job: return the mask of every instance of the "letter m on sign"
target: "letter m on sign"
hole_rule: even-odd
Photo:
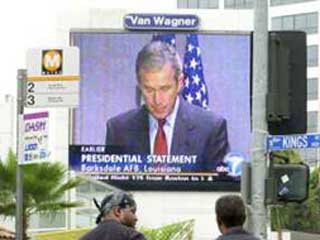
[[[62,65],[63,59],[62,50],[54,49],[50,50],[43,50],[42,53],[42,74],[48,75],[57,74],[61,74],[62,72]]]

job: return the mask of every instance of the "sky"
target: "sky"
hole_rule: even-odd
[[[0,28],[2,33],[0,40],[0,50],[1,54],[0,61],[0,99],[6,94],[16,96],[16,87],[17,83],[16,78],[18,68],[23,70],[26,66],[25,60],[26,56],[26,50],[29,48],[38,48],[42,46],[57,46],[58,38],[57,29],[58,27],[57,22],[61,21],[61,16],[65,17],[64,21],[68,21],[68,13],[72,13],[90,8],[124,8],[137,9],[137,12],[142,5],[144,9],[154,7],[154,1],[146,0],[119,0],[115,1],[101,0],[57,0],[53,1],[45,0],[30,0],[26,1],[20,0],[6,1],[0,9]],[[157,9],[166,8],[169,6],[176,7],[176,0],[164,0],[157,3]]]

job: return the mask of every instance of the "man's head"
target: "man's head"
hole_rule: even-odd
[[[227,229],[231,227],[242,226],[244,223],[246,218],[245,207],[244,203],[241,197],[237,195],[227,195],[220,197],[216,202],[215,208],[218,227],[223,234]]]
[[[138,54],[136,61],[136,74],[140,88],[149,112],[157,119],[164,119],[172,112],[178,95],[183,85],[183,78],[181,62],[180,58],[175,49],[168,44],[158,41],[154,41],[146,45]]]
[[[118,221],[124,225],[134,228],[137,221],[136,212],[136,204],[132,196],[125,192],[121,191],[117,191],[106,195],[106,197],[102,200],[100,206],[94,198],[94,201],[100,213],[97,218],[97,223],[99,223],[109,219],[113,219]]]

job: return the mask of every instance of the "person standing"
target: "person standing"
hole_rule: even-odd
[[[132,196],[127,193],[123,191],[119,191],[108,194],[99,205],[95,198],[94,202],[99,211],[99,215],[97,216],[96,223],[99,225],[79,239],[81,240],[146,240],[143,234],[135,230],[135,227],[137,220],[136,212],[137,208],[136,203]]]
[[[112,118],[107,121],[106,141],[106,145],[117,146],[127,150],[127,153],[152,154],[159,155],[196,155],[196,162],[189,170],[195,172],[214,172],[222,162],[224,157],[229,151],[229,145],[226,119],[212,112],[191,104],[183,99],[180,94],[184,84],[184,77],[182,71],[181,61],[177,52],[172,46],[160,41],[153,41],[144,46],[138,54],[136,61],[136,74],[137,82],[142,94],[145,104],[140,107],[121,114]]]
[[[217,200],[215,205],[216,219],[218,227],[222,235],[215,240],[258,240],[260,239],[255,237],[246,231],[243,227],[243,225],[246,219],[246,215],[245,206],[243,201],[241,197],[237,195],[226,195],[221,197]]]

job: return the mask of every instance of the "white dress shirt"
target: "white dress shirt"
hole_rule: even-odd
[[[166,121],[163,127],[164,133],[165,131],[167,145],[168,153],[169,154],[171,153],[171,149],[173,134],[175,123],[177,113],[179,105],[179,97],[177,97],[176,100],[173,110],[166,118]],[[150,149],[150,153],[153,154],[154,152],[154,148],[155,140],[158,128],[158,120],[155,118],[149,113],[149,129]]]

